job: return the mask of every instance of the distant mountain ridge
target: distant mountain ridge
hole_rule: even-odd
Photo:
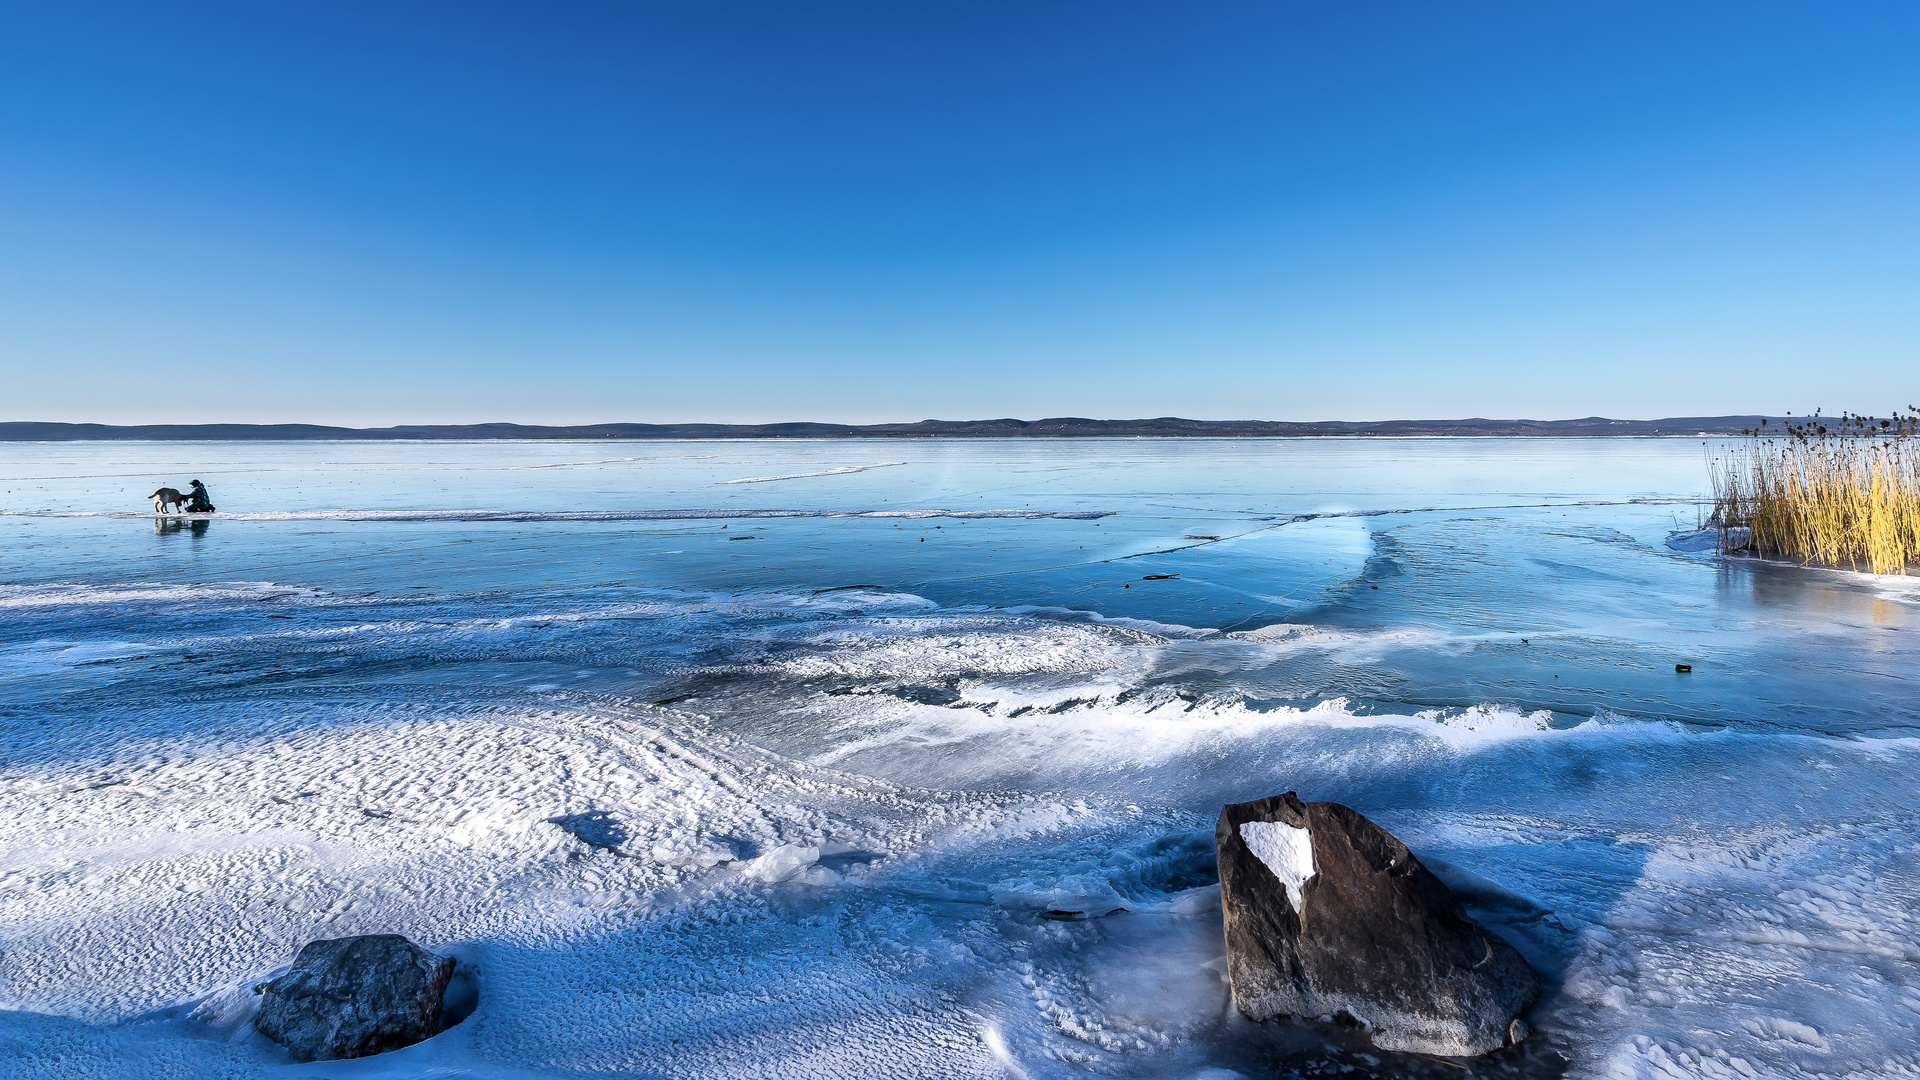
[[[638,440],[655,439],[956,437],[960,438],[1486,436],[1581,437],[1728,436],[1760,426],[1763,420],[1779,425],[1787,418],[1750,415],[1633,420],[1594,417],[1564,420],[1490,419],[1290,422],[1249,420],[1215,421],[1175,418],[1112,420],[1065,417],[1028,421],[1012,419],[847,425],[806,422],[762,424],[654,424],[620,423],[556,426],[497,423],[458,425],[405,425],[383,428],[352,428],[302,424],[208,424],[112,425],[42,422],[0,422],[0,442],[151,440],[155,441],[450,440]]]

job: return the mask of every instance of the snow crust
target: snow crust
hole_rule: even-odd
[[[294,597],[315,598],[321,595],[318,590],[264,582],[216,582],[185,584],[163,583],[136,583],[105,586],[75,583],[23,584],[0,584],[0,609],[38,609],[72,607],[107,607],[123,604],[141,604],[148,610],[158,610],[165,605],[191,603],[197,605],[227,601],[256,601]]]
[[[1431,710],[1313,694],[1318,672],[1362,672],[1393,686],[1407,656],[1489,646],[1534,663],[1510,625],[1373,625],[1353,617],[1232,632],[1052,608],[946,607],[904,592],[697,592],[627,587],[392,598],[239,580],[196,584],[11,584],[0,594],[0,1077],[324,1076],[1027,1077],[1268,1075],[1266,1032],[1235,1021],[1225,997],[1210,824],[1220,804],[1293,789],[1356,806],[1393,831],[1550,978],[1550,994],[1530,1019],[1578,1077],[1920,1076],[1920,885],[1913,781],[1920,741],[1825,737],[1778,708],[1760,724],[1711,728],[1621,712],[1576,716],[1495,701]],[[285,965],[306,939],[394,931],[453,954],[482,991],[474,1017],[423,1045],[359,1064],[299,1069],[249,1032],[250,986]]]
[[[1296,914],[1304,916],[1303,885],[1316,874],[1310,830],[1282,822],[1245,822],[1240,827],[1240,832],[1249,850],[1282,881]]]

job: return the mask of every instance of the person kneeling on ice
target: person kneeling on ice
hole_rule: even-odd
[[[190,482],[190,488],[186,495],[187,504],[186,511],[190,513],[210,513],[215,511],[215,507],[210,501],[207,491],[201,482],[196,479]]]

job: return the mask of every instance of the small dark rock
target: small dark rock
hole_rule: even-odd
[[[1467,916],[1454,895],[1398,840],[1352,809],[1330,802],[1303,803],[1291,793],[1223,808],[1215,831],[1232,996],[1237,1008],[1256,1021],[1286,1015],[1309,1018],[1344,1015],[1365,1026],[1373,1043],[1386,1049],[1449,1056],[1486,1054],[1524,1036],[1525,1026],[1512,1023],[1540,994],[1535,975],[1515,949]]]
[[[444,993],[455,966],[453,959],[425,952],[400,935],[372,935],[310,942],[301,949],[289,973],[260,987],[263,999],[254,1025],[262,1034],[286,1047],[297,1061],[358,1058],[406,1047],[430,1037],[440,1031]]]

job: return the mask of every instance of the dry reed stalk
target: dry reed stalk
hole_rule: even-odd
[[[1712,522],[1717,527],[1721,552],[1748,550],[1765,557],[1792,559],[1804,564],[1901,575],[1920,563],[1920,410],[1911,409],[1886,420],[1848,414],[1823,424],[1818,417],[1783,429],[1751,431],[1745,444],[1722,448],[1708,459],[1715,504]]]

